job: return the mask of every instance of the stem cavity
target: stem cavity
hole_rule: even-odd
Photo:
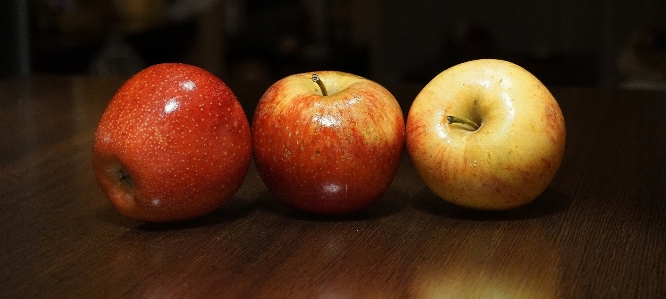
[[[319,87],[321,91],[323,96],[327,96],[328,94],[326,89],[323,83],[320,78],[317,74],[313,74],[312,77],[312,81],[316,83]]]
[[[480,126],[480,125],[471,120],[465,118],[453,116],[447,116],[446,118],[449,124],[457,123],[465,125],[472,127],[474,131],[478,130]]]

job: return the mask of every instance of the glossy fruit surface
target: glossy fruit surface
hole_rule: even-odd
[[[100,120],[93,142],[93,167],[98,183],[116,209],[122,214],[130,218],[146,221],[168,221],[192,218],[209,212],[217,208],[234,194],[243,182],[251,157],[251,137],[248,120],[238,100],[229,88],[219,79],[203,69],[185,64],[168,63],[152,66],[136,74],[121,86],[108,105]]]
[[[262,97],[255,111],[252,124],[254,156],[259,174],[273,195],[289,206],[303,211],[330,214],[345,214],[360,211],[375,202],[386,190],[394,178],[404,143],[404,119],[399,105],[390,92],[380,85],[367,79],[343,72],[324,71],[316,73],[324,84],[326,96],[312,78],[313,73],[298,74],[286,77],[272,85]]]
[[[446,200],[459,205],[482,210],[503,210],[523,205],[533,200],[543,192],[556,174],[564,154],[566,134],[564,118],[556,100],[544,85],[528,71],[510,62],[491,59],[484,59],[459,64],[444,71],[431,80],[416,97],[409,111],[406,129],[406,145],[412,161],[423,179],[434,193]],[[453,118],[459,118],[470,122],[448,122]]]

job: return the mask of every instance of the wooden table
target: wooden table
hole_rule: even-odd
[[[405,155],[392,186],[379,202],[364,213],[345,219],[304,215],[290,210],[275,202],[252,167],[238,194],[219,210],[198,219],[176,224],[148,224],[132,221],[118,215],[98,188],[91,169],[91,141],[99,116],[123,79],[65,77],[17,79],[0,83],[0,281],[0,298],[491,298],[666,298],[666,93],[613,90],[553,89],[567,120],[568,137],[564,162],[550,187],[531,204],[513,211],[494,213],[469,211],[442,202],[425,187]],[[268,85],[231,85],[251,116],[255,103]],[[420,88],[416,86],[387,86],[407,109]]]

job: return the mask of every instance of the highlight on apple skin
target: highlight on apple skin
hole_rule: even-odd
[[[506,61],[491,59],[483,59],[466,62],[452,67],[440,73],[429,82],[416,97],[408,113],[406,128],[406,147],[416,169],[429,188],[437,195],[447,201],[465,207],[482,210],[506,210],[527,204],[543,193],[554,177],[564,156],[566,133],[564,117],[556,100],[546,87],[533,75],[518,65]]]
[[[273,196],[286,205],[298,210],[321,214],[342,215],[361,211],[376,202],[387,189],[395,176],[404,144],[404,119],[400,106],[391,93],[379,84],[367,79],[348,73],[332,71],[320,71],[311,73],[295,74],[282,79],[270,86],[260,99],[252,120],[253,153],[258,173]]]
[[[151,222],[164,222],[193,218],[213,211],[234,195],[241,185],[248,169],[251,157],[251,134],[248,120],[235,95],[219,78],[200,68],[186,64],[166,63],[149,67],[136,74],[124,83],[110,101],[99,122],[93,141],[92,159],[93,171],[102,190],[116,209],[128,218]]]

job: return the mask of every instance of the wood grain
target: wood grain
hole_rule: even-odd
[[[666,290],[666,93],[591,89],[561,89],[553,91],[564,112],[568,130],[566,153],[562,166],[549,188],[533,203],[511,211],[496,213],[470,211],[442,202],[424,186],[405,154],[396,178],[385,196],[367,211],[341,219],[298,213],[277,203],[266,190],[253,167],[235,198],[213,213],[191,221],[167,224],[146,224],[125,219],[113,209],[95,183],[90,164],[91,142],[96,123],[123,78],[42,77],[0,82],[0,237],[0,298],[498,298],[665,298]],[[253,107],[267,85],[249,85],[230,83],[251,118]],[[402,104],[405,115],[420,86],[386,86]]]

